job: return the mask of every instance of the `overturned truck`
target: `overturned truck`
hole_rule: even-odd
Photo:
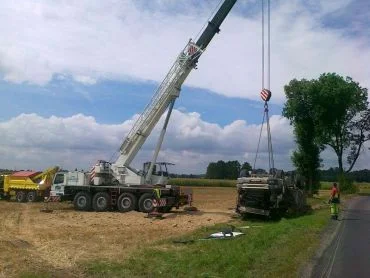
[[[243,216],[247,214],[257,214],[271,217],[282,216],[290,209],[296,211],[302,211],[306,206],[306,201],[303,189],[303,184],[299,178],[293,174],[285,175],[283,171],[276,171],[275,175],[253,174],[242,173],[240,178],[237,181],[237,201],[236,212]]]

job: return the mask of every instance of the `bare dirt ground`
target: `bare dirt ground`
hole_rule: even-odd
[[[44,207],[43,203],[20,203],[0,201],[0,277],[17,277],[23,273],[53,273],[52,277],[83,277],[83,272],[77,267],[79,263],[94,260],[104,260],[121,261],[138,248],[144,247],[154,241],[187,233],[201,227],[229,221],[234,211],[236,196],[236,188],[194,188],[194,205],[198,208],[199,212],[186,212],[181,209],[164,215],[166,219],[160,220],[145,218],[146,214],[135,212],[124,213],[112,212],[97,213],[93,212],[78,212],[73,210],[72,204],[64,203],[56,203],[49,206],[53,209],[53,213],[44,213],[39,210]]]

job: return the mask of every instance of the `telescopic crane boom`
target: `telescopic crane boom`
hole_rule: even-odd
[[[109,182],[98,173],[112,173],[114,181],[123,184],[150,182],[151,173],[163,140],[164,135],[172,110],[175,100],[179,96],[182,85],[191,71],[195,68],[200,57],[216,33],[220,31],[220,26],[236,2],[236,0],[225,0],[215,14],[195,43],[191,39],[178,56],[176,60],[149,103],[136,121],[120,147],[120,154],[115,162],[111,165],[95,165],[96,178],[101,178],[94,180],[94,184],[98,185],[104,182]],[[145,179],[144,174],[137,172],[129,166],[161,117],[168,107],[168,114],[157,145],[151,165],[147,173],[149,173]]]

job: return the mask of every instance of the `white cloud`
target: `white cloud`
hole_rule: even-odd
[[[72,75],[75,80],[87,84],[94,84],[95,80],[113,79],[142,81],[147,80],[161,82],[178,53],[190,37],[196,34],[208,17],[217,2],[207,2],[199,6],[197,1],[180,0],[175,2],[166,0],[159,0],[150,2],[129,0],[121,1],[24,1],[3,0],[0,15],[0,32],[2,40],[0,47],[0,70],[7,81],[20,83],[25,81],[38,84],[45,84],[56,74]],[[329,14],[336,12],[348,4],[349,0],[335,1],[313,0],[308,2],[296,1],[280,1],[273,5],[271,27],[272,67],[271,86],[273,94],[272,101],[279,102],[283,101],[283,85],[293,78],[316,78],[321,72],[334,71],[344,75],[349,75],[366,87],[370,85],[370,69],[366,64],[370,59],[370,48],[369,43],[360,38],[350,38],[339,29],[325,29],[319,21]],[[258,5],[257,1],[238,1],[233,12],[224,22],[221,33],[214,38],[199,64],[199,69],[190,76],[185,84],[211,90],[220,94],[257,99],[261,85],[260,34],[260,16],[244,17],[237,11],[243,6]],[[315,12],[306,7],[315,7]]]
[[[0,132],[2,136],[2,142],[0,146],[0,168],[21,168],[36,169],[43,168],[53,165],[60,165],[66,168],[87,168],[98,159],[105,159],[109,160],[114,151],[118,149],[124,137],[128,132],[137,116],[118,125],[106,125],[97,123],[94,118],[80,114],[65,118],[54,117],[44,118],[34,114],[23,114],[4,122],[0,122]],[[183,113],[175,109],[172,117],[159,159],[175,163],[175,171],[181,173],[204,173],[209,162],[220,160],[238,160],[242,162],[247,158],[254,157],[260,126],[256,125],[249,125],[244,121],[236,121],[223,127],[216,124],[205,122],[198,113]],[[276,153],[277,164],[290,168],[290,163],[288,158],[289,150],[292,146],[293,142],[288,120],[273,115],[271,125],[275,133]],[[163,119],[162,119],[146,143],[135,161],[134,166],[139,167],[143,161],[150,160],[157,140]],[[260,167],[264,167],[265,147],[266,141],[262,138],[261,147]]]
[[[121,124],[113,125],[99,124],[93,117],[80,114],[65,118],[55,117],[44,118],[35,114],[23,114],[6,121],[0,122],[0,133],[2,137],[0,148],[0,168],[35,169],[42,169],[56,164],[69,169],[79,168],[88,169],[97,159],[104,159],[109,160],[114,152],[118,149],[124,137],[130,129],[137,115]],[[171,172],[182,173],[204,173],[209,162],[221,160],[237,160],[241,162],[247,161],[253,164],[261,125],[249,124],[244,121],[235,121],[226,126],[222,126],[204,121],[198,113],[185,113],[174,110],[158,160],[171,162],[177,164]],[[274,150],[275,168],[292,169],[290,155],[295,146],[291,128],[287,119],[277,116],[272,116],[270,121]],[[150,160],[157,140],[163,119],[162,119],[150,136],[135,160],[133,166],[137,168],[141,167],[142,162]],[[268,168],[267,151],[266,128],[264,128],[256,168]],[[368,150],[360,158],[357,168],[367,168],[370,156]],[[326,167],[336,164],[332,153],[325,152],[322,157]]]
[[[74,77],[75,81],[79,82],[85,85],[92,85],[96,84],[97,81],[94,79],[88,76],[78,75]]]

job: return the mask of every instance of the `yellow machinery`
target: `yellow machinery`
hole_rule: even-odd
[[[15,195],[16,200],[19,202],[26,202],[24,201],[32,202],[36,201],[38,197],[41,197],[45,195],[45,192],[49,191],[55,174],[59,169],[59,167],[53,167],[49,168],[42,172],[24,171],[17,172],[10,175],[6,175],[4,178],[4,187],[3,185],[4,196],[8,198]]]

